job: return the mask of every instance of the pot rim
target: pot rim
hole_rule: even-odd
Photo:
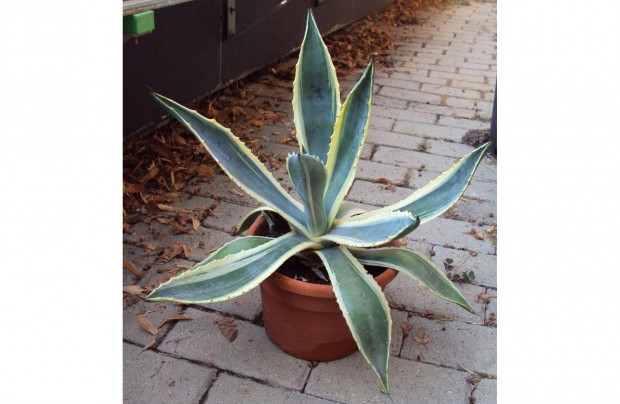
[[[275,271],[271,276],[262,282],[268,282],[275,287],[299,294],[318,298],[331,299],[336,297],[331,284],[318,284],[309,282],[305,282],[294,279]],[[398,273],[397,271],[391,268],[387,268],[384,272],[373,278],[382,288],[394,279]]]
[[[319,298],[331,299],[336,297],[331,284],[319,284],[300,281],[279,273],[278,274],[277,270],[261,283],[268,282],[272,285],[288,291]],[[382,289],[395,278],[399,272],[392,268],[386,268],[385,271],[373,278],[379,284]],[[264,216],[259,216],[245,233],[248,235],[256,235],[260,233],[267,224]],[[399,239],[389,244],[396,246],[402,245]]]

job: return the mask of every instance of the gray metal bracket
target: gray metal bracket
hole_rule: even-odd
[[[225,11],[226,15],[227,37],[230,38],[236,34],[236,0],[226,0],[226,9]]]

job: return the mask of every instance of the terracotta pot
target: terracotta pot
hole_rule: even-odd
[[[357,347],[337,302],[331,285],[322,285],[299,281],[276,272],[260,284],[262,300],[264,326],[269,339],[290,355],[303,359],[321,361],[340,359],[354,352]],[[375,278],[382,290],[398,273],[392,269],[387,269]],[[258,235],[266,233],[266,224],[261,216],[248,230],[247,235]]]

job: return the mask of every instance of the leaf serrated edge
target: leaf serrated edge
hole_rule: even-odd
[[[272,206],[270,202],[245,186],[223,165],[219,159],[214,156],[211,150],[198,133],[196,129],[172,108],[165,104],[168,102],[185,110],[185,112],[192,115],[198,120],[205,120],[226,134],[239,148],[246,157],[250,159],[266,178],[282,195],[287,200],[292,204],[293,208],[297,209],[298,213],[303,217],[303,206],[286,192],[264,165],[239,138],[234,135],[231,130],[218,123],[216,120],[207,118],[201,115],[196,111],[185,107],[168,98],[151,91],[151,95],[161,104],[177,119],[183,123],[198,140],[203,147],[208,150],[210,155],[218,164],[232,181],[249,195],[260,202],[271,207],[285,218],[306,236],[310,236],[308,233],[304,223],[296,219],[283,210],[276,207]]]
[[[332,203],[332,206],[327,209],[328,215],[328,222],[333,223],[339,208],[355,178],[360,156],[366,139],[369,126],[372,107],[372,98],[374,86],[374,58],[369,64],[358,81],[352,89],[346,99],[339,111],[334,125],[334,129],[330,141],[326,165],[327,177],[327,182],[326,197],[329,190],[333,173],[337,158],[336,158],[340,145],[340,140],[344,131],[342,128],[343,124],[343,115],[347,110],[352,95],[361,84],[366,75],[370,73],[370,95],[367,102],[368,112],[360,144],[355,156],[353,166],[349,169],[350,173],[340,189],[336,194]]]
[[[388,353],[386,356],[386,362],[385,366],[386,372],[385,385],[383,379],[372,363],[368,359],[364,354],[362,355],[378,377],[383,391],[389,395],[389,349],[391,342],[392,319],[390,312],[389,304],[380,286],[372,276],[368,273],[354,256],[350,253],[346,247],[342,246],[337,246],[341,251],[358,270],[359,274],[365,279],[372,289],[374,289],[385,312],[388,323],[387,328],[389,330],[387,343],[388,349]],[[360,337],[355,331],[349,318],[345,315],[344,318],[351,333],[359,348],[359,342]],[[338,304],[341,309],[344,305],[339,288],[333,288]],[[332,272],[331,268],[328,269],[328,261],[319,249],[315,252],[320,256],[324,263],[327,271]]]
[[[236,261],[235,256],[239,254],[250,255],[262,248],[266,248],[265,245],[271,243],[275,243],[275,241],[284,242],[283,238],[291,238],[299,234],[292,231],[278,238],[256,247],[230,254],[220,259],[216,259],[198,268],[191,269],[175,277],[160,285],[147,296],[145,300],[150,301],[161,301],[186,304],[202,304],[226,301],[242,295],[254,288],[281,266],[286,260],[295,254],[306,249],[319,246],[316,242],[310,240],[300,243],[291,249],[279,256],[270,266],[271,269],[264,272],[259,276],[256,277],[242,289],[236,291],[220,298],[201,300],[181,300],[173,298],[161,297],[150,297],[153,293],[174,281],[193,275],[195,271],[199,269],[203,271],[209,270],[209,267],[216,265],[225,265],[231,261]]]

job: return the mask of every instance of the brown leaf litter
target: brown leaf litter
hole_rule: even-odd
[[[138,285],[126,285],[124,286],[123,287],[123,293],[130,294],[128,295],[137,296],[143,298],[146,296],[145,290],[142,287]]]
[[[142,272],[137,268],[135,264],[128,260],[124,260],[123,263],[123,267],[133,273],[136,277],[140,277],[142,276]]]
[[[164,325],[169,322],[178,321],[189,321],[193,320],[193,319],[180,313],[176,313],[167,317],[162,321],[158,327],[160,328]]]
[[[167,245],[166,245],[162,254],[161,257],[164,261],[164,262],[168,262],[179,255],[184,254],[187,259],[191,255],[189,250],[185,244],[177,243],[172,243]]]
[[[168,212],[184,213],[188,214],[189,213],[194,213],[190,210],[176,207],[163,204],[158,204],[156,205],[160,210]]]
[[[412,325],[406,321],[402,321],[400,325],[404,336],[408,336],[412,328]]]
[[[441,320],[448,321],[453,320],[453,317],[450,315],[445,313],[437,312],[430,310],[427,309],[424,313],[424,317],[425,317],[432,320],[438,320],[443,321]]]
[[[484,240],[485,238],[484,234],[472,228],[470,231],[471,232],[464,233],[471,235],[478,240]]]
[[[497,298],[497,295],[495,295],[484,293],[479,293],[474,296],[474,300],[476,303],[480,303],[480,301],[488,302],[489,300],[493,298]]]
[[[487,319],[482,325],[487,326],[493,327],[497,327],[497,317],[496,313],[490,313],[489,317]]]
[[[430,341],[430,337],[422,330],[419,330],[417,334],[413,336],[412,335],[412,339],[419,343],[424,345],[428,343]]]
[[[235,340],[238,334],[237,326],[236,326],[234,318],[230,317],[221,317],[213,322],[218,325],[219,329],[229,342],[231,342]]]
[[[159,330],[162,326],[169,322],[178,321],[189,321],[193,319],[191,318],[179,313],[175,313],[165,318],[159,325],[160,326],[156,326],[144,315],[145,314],[136,316],[136,320],[139,326],[144,330],[148,332],[152,336],[148,343],[146,344],[140,352],[148,349],[152,347],[156,344]],[[152,312],[154,311],[148,311],[144,314]]]
[[[158,328],[148,319],[145,317],[141,315],[140,315],[136,317],[136,320],[140,327],[149,333],[154,336],[157,336],[158,332]]]
[[[379,177],[371,180],[372,183],[380,183],[388,185],[383,189],[389,190],[393,192],[396,190],[394,185],[392,181],[384,177]]]

